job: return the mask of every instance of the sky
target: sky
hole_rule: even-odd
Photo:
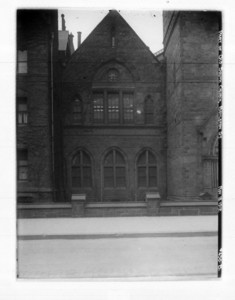
[[[121,15],[134,30],[153,53],[157,52],[163,48],[162,39],[163,41],[162,15],[162,11],[144,10],[118,10]],[[59,13],[58,17],[59,21],[59,30],[61,30],[61,14],[65,14],[65,21],[66,29],[74,35],[74,44],[75,50],[77,47],[77,33],[78,31],[82,32],[82,42],[108,13],[108,10],[89,9],[91,10],[83,9],[78,10],[76,9],[59,9]]]

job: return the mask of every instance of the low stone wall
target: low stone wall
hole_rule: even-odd
[[[46,218],[69,217],[107,217],[142,216],[175,216],[198,215],[215,215],[218,213],[217,202],[211,201],[194,201],[187,202],[165,201],[160,201],[160,199],[155,197],[157,195],[150,195],[149,199],[143,202],[119,202],[121,203],[105,202],[87,203],[84,195],[77,195],[72,199],[71,203],[45,204],[19,204],[17,208],[17,218]]]
[[[70,203],[65,203],[67,204],[22,204],[17,206],[17,218],[52,218],[67,217],[71,217],[71,211],[72,213],[71,207],[72,207]]]
[[[179,202],[173,201],[169,202],[167,201],[165,202],[161,202],[159,211],[159,215],[162,216],[175,216],[179,215],[183,216],[188,215],[216,215],[218,212],[218,203],[214,201],[201,201]]]

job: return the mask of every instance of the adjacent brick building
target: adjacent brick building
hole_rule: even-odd
[[[18,11],[18,13],[18,33],[18,53],[17,92],[18,121],[17,132],[18,160],[18,200],[19,216],[83,216],[193,214],[215,212],[217,180],[217,104],[218,36],[220,20],[218,13],[186,12],[163,12],[164,30],[164,52],[154,56],[148,48],[117,11],[110,11],[73,54],[72,37],[66,30],[64,20],[62,30],[58,39],[57,11],[37,11]],[[66,35],[66,41],[60,41]]]

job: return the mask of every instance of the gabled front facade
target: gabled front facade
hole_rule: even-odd
[[[72,194],[86,193],[87,201],[95,202],[112,201],[144,201],[147,191],[158,191],[164,197],[166,193],[166,119],[164,80],[164,66],[158,61],[123,18],[115,11],[111,11],[93,31],[71,57],[63,73],[61,116],[63,124],[63,139],[67,181],[66,194],[69,199]]]

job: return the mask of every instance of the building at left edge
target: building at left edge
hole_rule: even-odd
[[[65,29],[58,31],[58,10],[17,10],[17,42],[16,93],[17,167],[17,203],[45,202],[60,201],[64,198],[58,187],[63,187],[63,174],[61,164],[62,150],[60,136],[55,132],[59,132],[59,121],[54,117],[57,113],[59,108],[58,101],[58,84],[60,84],[60,74],[62,65],[74,50],[72,40],[73,36]]]
[[[207,171],[208,175],[204,185],[202,177],[205,163],[200,148],[202,138],[192,112],[192,107],[206,125],[206,134],[213,137],[212,145],[216,144],[216,71],[216,36],[219,30],[217,17],[208,18],[200,13],[195,14],[170,12],[164,14],[164,51],[154,55],[117,11],[111,10],[81,45],[78,33],[78,49],[74,50],[73,36],[66,28],[64,16],[62,14],[62,29],[58,29],[58,10],[17,10],[16,124],[17,140],[17,197],[18,217],[105,216],[216,214],[217,168],[218,160],[215,154],[210,154],[210,163]],[[208,96],[208,105],[198,105],[195,97],[187,92],[187,86],[175,76],[174,85],[169,77],[177,71],[168,72],[173,66],[184,73],[184,61],[189,53],[193,53],[197,59],[201,59],[203,53],[184,45],[190,44],[193,30],[205,49],[213,49],[213,69],[206,78],[202,89],[200,83],[192,89],[199,100],[201,91]],[[181,104],[184,98],[176,95],[180,94],[188,96],[188,106]],[[200,18],[202,26],[198,30],[196,24]],[[190,155],[185,152],[185,147],[192,149]],[[215,92],[211,98],[209,90],[212,87]],[[214,119],[210,124],[207,120],[212,114]],[[190,126],[186,126],[186,117],[191,121]],[[178,117],[172,117],[178,111]],[[182,58],[178,64],[178,57]]]

